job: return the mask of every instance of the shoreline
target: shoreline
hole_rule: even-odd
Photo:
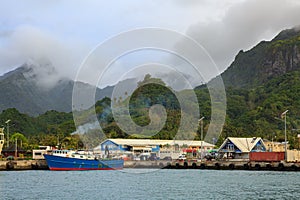
[[[281,162],[243,161],[230,160],[222,161],[202,161],[190,160],[180,161],[176,160],[170,161],[158,160],[156,161],[125,161],[124,166],[125,170],[127,168],[142,168],[173,169],[199,169],[206,170],[204,169],[213,170],[254,170],[283,171],[300,171],[300,162]],[[0,171],[10,171],[33,170],[49,170],[46,160],[11,160],[9,161],[0,161]]]

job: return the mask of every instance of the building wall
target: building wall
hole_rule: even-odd
[[[228,140],[227,140],[226,144],[220,149],[219,148],[219,152],[226,152],[224,153],[228,152],[241,153],[241,150],[237,148],[237,147],[232,141]]]
[[[288,150],[287,153],[287,161],[290,162],[300,162],[300,151],[298,150]]]
[[[249,159],[249,152],[244,150],[245,151],[243,151],[236,146],[231,140],[227,139],[226,138],[225,144],[221,149],[220,147],[219,152],[224,154],[223,158],[228,159]],[[262,152],[266,151],[266,149],[265,144],[261,141],[263,140],[259,140],[254,146],[251,150],[251,152]]]
[[[126,151],[126,149],[123,149],[122,146],[119,145],[112,142],[113,141],[108,140],[106,141],[105,142],[101,144],[101,151],[105,151],[107,147],[109,151],[119,151],[121,150]]]
[[[285,144],[283,143],[276,142],[266,141],[268,142],[264,142],[266,147],[266,151],[273,152],[284,152],[285,150]],[[287,144],[287,149],[289,149],[289,144]]]
[[[40,159],[45,159],[43,155],[52,152],[52,148],[49,146],[39,146],[39,149],[36,149],[32,150],[32,158],[35,159],[39,160]]]
[[[252,152],[265,152],[266,150],[265,144],[264,144],[262,140],[261,140],[259,141],[258,141],[251,151]]]
[[[159,152],[160,150],[160,146],[158,145],[154,146],[156,147],[152,147],[152,152]]]
[[[32,158],[34,159],[38,159],[36,160],[41,159],[45,159],[43,155],[47,153],[47,150],[33,150],[32,153]]]
[[[149,152],[156,153],[156,156],[161,158],[162,159],[166,157],[171,157],[174,159],[178,158],[179,155],[183,154],[183,149],[189,148],[191,149],[195,149],[199,151],[200,151],[201,147],[197,146],[188,146],[187,144],[184,148],[183,146],[178,144],[172,145],[158,145],[160,144],[154,145],[155,144],[149,145],[136,145],[134,146],[117,144],[112,141],[108,139],[108,140],[104,141],[100,146],[100,150],[104,153],[106,149],[110,150],[108,151],[113,154],[113,153],[122,154],[126,152],[133,152],[134,156],[138,156],[146,152],[150,154],[151,153]],[[203,149],[203,153],[214,148],[211,146],[204,146]]]
[[[249,159],[249,153],[237,153],[234,155],[234,159]]]

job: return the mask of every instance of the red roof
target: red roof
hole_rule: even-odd
[[[195,149],[183,149],[183,152],[190,153],[196,153],[198,151]]]

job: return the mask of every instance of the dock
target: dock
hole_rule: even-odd
[[[233,160],[207,161],[193,160],[175,160],[171,161],[159,160],[153,161],[125,161],[124,168],[145,168],[168,169],[188,169],[211,170],[259,170],[282,171],[300,171],[300,162],[287,162],[283,161],[277,162],[257,162],[253,161]],[[7,171],[30,170],[49,170],[46,160],[11,160],[9,161],[0,161],[0,171]]]
[[[265,162],[243,161],[234,160],[212,161],[203,161],[203,162],[196,160],[176,161],[178,160],[172,161],[165,161],[160,160],[156,161],[125,161],[125,164],[124,168],[152,168],[175,169],[196,169],[231,170],[262,170],[285,171],[300,171],[300,162],[289,163],[291,162]]]
[[[46,160],[11,160],[7,161],[0,161],[0,171],[13,170],[47,170],[49,169],[47,164]]]
[[[282,161],[278,162],[261,162],[237,160],[208,161],[190,160],[180,161],[176,160],[172,161],[166,161],[158,160],[156,161],[125,161],[125,165],[124,168],[153,168],[176,169],[200,169],[205,170],[203,169],[218,170],[262,170],[285,171],[300,171],[300,162],[286,162]]]
[[[173,161],[170,165],[166,166],[166,168],[175,169],[201,169],[222,170],[261,170],[282,171],[300,171],[300,163],[298,162],[291,163],[282,161],[278,162],[271,162],[243,161],[233,160],[211,161],[193,161],[187,160],[189,161]]]

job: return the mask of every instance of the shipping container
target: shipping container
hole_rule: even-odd
[[[288,150],[287,153],[287,162],[299,162],[300,160],[300,152],[299,150],[295,150],[295,149],[293,150]]]
[[[250,152],[250,161],[268,161],[266,162],[280,161],[284,160],[285,156],[285,152]]]

